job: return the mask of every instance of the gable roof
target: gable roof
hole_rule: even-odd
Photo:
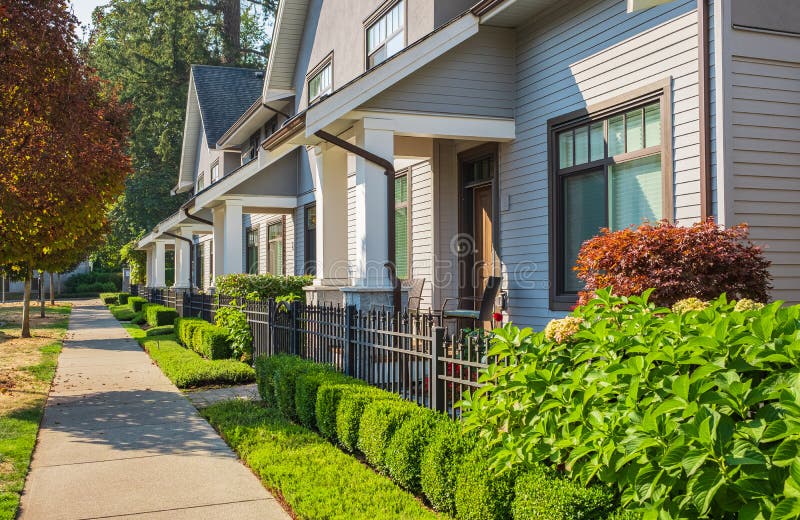
[[[276,14],[263,94],[265,103],[271,101],[273,95],[277,99],[294,94],[294,77],[298,54],[302,40],[309,3],[309,0],[281,0]]]
[[[192,75],[203,126],[208,145],[213,148],[218,140],[260,96],[262,92],[264,77],[263,71],[241,68],[200,65],[192,65]]]

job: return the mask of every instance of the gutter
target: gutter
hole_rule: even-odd
[[[506,1],[507,0],[482,0],[472,7],[470,11],[474,15],[479,17],[485,14]]]
[[[190,214],[188,205],[182,208],[185,215],[188,219],[194,220],[198,222],[212,226],[214,225],[213,221],[210,221]]]
[[[713,190],[711,174],[711,104],[709,58],[710,45],[709,40],[710,16],[707,0],[697,0],[698,29],[698,63],[699,75],[698,88],[699,92],[700,132],[699,138],[700,152],[700,220],[705,221],[713,217]]]
[[[331,144],[361,157],[366,160],[383,168],[387,182],[387,236],[388,240],[387,254],[388,260],[385,265],[389,272],[389,276],[392,286],[394,312],[401,312],[401,285],[396,273],[395,222],[394,204],[395,198],[395,170],[393,164],[389,161],[327,132],[320,130],[313,135]]]
[[[265,150],[270,151],[272,150],[292,136],[296,131],[305,127],[305,122],[306,112],[304,111],[296,115],[292,118],[285,122],[283,126],[264,141],[261,146]]]
[[[193,289],[194,285],[193,277],[194,265],[194,242],[191,240],[179,235],[168,232],[161,232],[161,234],[175,238],[189,243],[190,247],[189,270],[189,287],[190,293]]]

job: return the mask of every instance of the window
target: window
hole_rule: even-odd
[[[258,274],[259,270],[259,232],[258,228],[247,228],[246,233],[246,272],[249,274]]]
[[[278,123],[278,116],[276,115],[270,119],[264,126],[264,130],[265,138],[267,138],[276,132],[279,128]]]
[[[408,169],[395,176],[395,242],[396,272],[399,279],[408,279],[410,274],[410,253],[409,213],[408,184]]]
[[[205,187],[205,172],[201,172],[198,176],[197,178],[196,185],[196,192],[202,191]]]
[[[215,272],[214,247],[214,241],[212,238],[210,241],[206,242],[206,246],[209,251],[209,263],[210,273],[209,278],[210,282],[209,286],[214,284]]]
[[[333,76],[332,59],[327,57],[327,60],[317,71],[313,73],[308,82],[308,90],[309,104],[329,93],[332,92],[333,84],[332,74]]]
[[[662,143],[670,141],[665,136],[662,110],[663,96],[651,95],[614,112],[609,110],[556,125],[551,122],[553,196],[551,222],[554,226],[551,263],[551,304],[554,309],[568,309],[583,286],[573,270],[582,243],[598,233],[599,229],[605,227],[616,230],[640,224],[644,221],[655,222],[669,216],[671,203],[669,165]]]
[[[205,243],[196,243],[194,247],[195,258],[194,259],[194,278],[195,276],[194,285],[197,287],[202,289],[204,286],[205,269],[204,268],[204,259]]]
[[[213,183],[219,180],[220,176],[220,172],[219,163],[217,162],[211,166],[211,183]]]
[[[400,0],[390,8],[368,27],[366,34],[367,58],[367,67],[371,68],[381,63],[404,48],[405,43],[404,22],[405,11],[404,6],[404,0]]]
[[[305,207],[305,255],[304,262],[305,264],[304,273],[310,275],[316,275],[316,228],[317,224],[316,211],[316,205],[313,204]]]
[[[242,151],[241,160],[241,164],[244,165],[254,160],[258,157],[258,150],[260,142],[260,129],[250,136],[244,150]]]
[[[284,275],[284,222],[281,220],[268,226],[267,231],[267,271],[274,275]]]

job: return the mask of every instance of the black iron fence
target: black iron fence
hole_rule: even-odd
[[[286,353],[333,366],[337,370],[399,395],[408,400],[446,413],[455,418],[461,414],[456,406],[464,391],[479,388],[478,371],[487,366],[488,336],[481,331],[456,330],[450,331],[444,327],[440,316],[432,313],[393,312],[385,310],[361,311],[352,306],[310,305],[300,302],[284,304],[270,300],[236,305],[246,314],[253,336],[253,358]],[[145,289],[141,287],[134,289],[149,301],[175,308],[181,316],[197,317],[213,323],[217,308],[237,304],[231,297],[177,291],[172,289]]]

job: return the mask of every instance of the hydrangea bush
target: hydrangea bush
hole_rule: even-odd
[[[480,376],[484,386],[462,400],[466,429],[477,432],[492,450],[492,466],[511,471],[541,463],[563,471],[566,476],[584,485],[599,481],[615,487],[627,509],[644,511],[645,518],[737,517],[744,519],[798,517],[800,508],[800,306],[784,307],[779,301],[765,306],[752,301],[729,302],[724,295],[712,301],[680,305],[676,312],[651,302],[651,290],[641,296],[619,297],[600,289],[595,299],[576,309],[567,324],[553,325],[548,333],[516,328],[512,324],[496,330],[490,354],[500,358]]]

